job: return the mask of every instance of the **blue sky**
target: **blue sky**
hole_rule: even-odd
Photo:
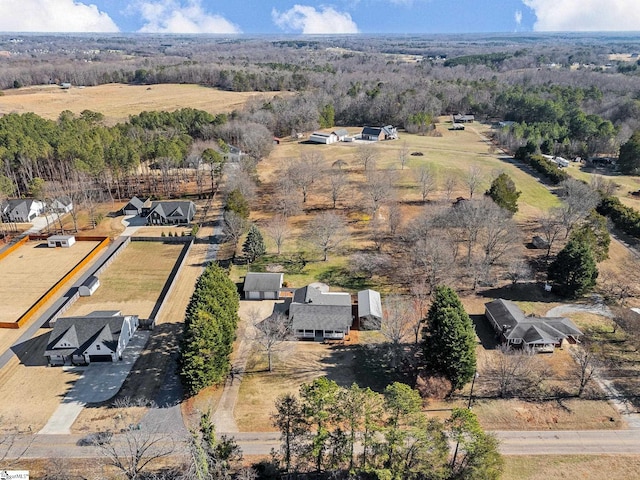
[[[268,1],[263,0],[0,0],[0,32],[104,32],[231,33],[260,34],[279,33],[328,34],[351,33],[454,33],[555,31],[640,31],[640,11],[639,0],[343,0],[339,2],[315,3],[304,0],[295,1],[283,0]]]

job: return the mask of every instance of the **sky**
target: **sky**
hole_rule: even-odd
[[[344,0],[333,3],[314,3],[307,0],[289,1],[283,0],[37,0],[0,0],[0,32],[121,32],[219,34],[289,34],[462,33],[573,31],[640,31],[640,0]]]

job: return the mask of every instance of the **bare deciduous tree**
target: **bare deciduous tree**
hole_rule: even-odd
[[[592,380],[597,371],[597,358],[595,354],[588,344],[582,344],[580,347],[573,351],[576,364],[576,373],[575,375],[578,382],[578,389],[577,396],[582,397],[586,388]]]
[[[330,197],[334,210],[336,207],[337,203],[342,196],[345,191],[348,184],[348,180],[346,174],[346,172],[340,169],[333,169],[328,171],[326,176],[328,184]]]
[[[593,175],[591,179],[590,185],[593,190],[601,192],[605,196],[611,196],[615,195],[620,186],[612,180],[608,180],[603,177],[599,175]]]
[[[514,286],[520,281],[531,279],[533,275],[532,269],[528,263],[524,258],[517,258],[509,262],[505,275],[506,278],[511,281],[512,285]]]
[[[309,241],[320,249],[323,255],[323,261],[327,261],[329,252],[333,251],[343,243],[349,236],[346,223],[343,217],[333,212],[324,212],[314,217],[309,223],[308,230],[308,235]]]
[[[505,345],[500,345],[496,351],[496,355],[492,357],[491,363],[488,367],[491,376],[497,383],[497,391],[499,397],[504,398],[514,394],[517,388],[517,382],[523,379],[528,373],[532,363],[534,352],[530,349],[514,349]]]
[[[563,205],[561,208],[563,225],[565,229],[565,238],[567,238],[573,227],[576,223],[587,216],[591,210],[595,208],[599,201],[599,194],[588,185],[576,179],[570,178],[559,184],[559,193],[563,200]]]
[[[256,334],[256,341],[262,350],[266,353],[268,361],[268,371],[272,372],[272,360],[273,354],[279,350],[285,342],[292,339],[291,325],[288,318],[284,313],[277,312],[262,321],[258,316],[254,323]]]
[[[304,152],[299,159],[291,161],[286,170],[285,174],[291,186],[300,190],[302,194],[302,202],[306,203],[310,187],[314,182],[317,177],[324,160],[322,155],[317,152]]]
[[[407,340],[412,331],[412,326],[415,322],[416,313],[410,301],[397,295],[392,295],[385,298],[383,305],[383,318],[381,328],[382,335],[387,339],[390,344],[391,362],[392,366],[396,366],[398,361],[402,354],[403,345]]]
[[[285,215],[277,214],[269,220],[265,228],[266,233],[275,243],[277,250],[277,255],[280,255],[282,247],[286,239],[290,232],[290,229]]]
[[[406,141],[401,142],[401,147],[398,152],[398,160],[401,166],[401,169],[405,169],[404,168],[409,158],[409,150],[408,145]]]
[[[366,181],[362,186],[362,190],[369,203],[372,216],[376,215],[381,205],[386,201],[392,198],[394,189],[393,185],[395,178],[393,172],[386,170],[369,170],[366,174]]]
[[[398,230],[401,226],[403,221],[403,214],[400,203],[397,201],[393,201],[388,204],[387,213],[387,222],[391,236],[395,236]]]
[[[418,183],[421,196],[423,202],[426,202],[429,194],[435,189],[436,183],[435,176],[431,167],[427,164],[420,167],[416,174],[416,179]]]
[[[563,228],[562,216],[562,212],[556,209],[542,216],[539,220],[539,228],[543,238],[547,244],[546,258],[549,258],[553,245],[558,238]]]
[[[472,199],[474,194],[483,182],[483,178],[481,169],[475,165],[470,166],[464,179],[465,184],[468,188],[469,194],[470,199]]]
[[[371,144],[362,144],[357,147],[357,153],[356,153],[358,161],[363,167],[365,171],[371,169],[375,169],[375,166],[377,154],[376,150],[375,145]]]
[[[232,244],[235,249],[241,237],[244,234],[248,227],[248,221],[233,211],[225,211],[223,217],[224,221],[223,232],[226,241]]]
[[[448,174],[445,178],[444,180],[445,196],[447,202],[450,202],[453,191],[456,189],[457,185],[457,180],[455,176],[451,174]]]

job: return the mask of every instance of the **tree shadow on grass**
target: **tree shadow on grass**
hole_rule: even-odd
[[[334,286],[351,290],[363,290],[371,287],[372,285],[369,278],[355,275],[346,268],[339,266],[333,266],[328,268],[318,275],[318,281]]]

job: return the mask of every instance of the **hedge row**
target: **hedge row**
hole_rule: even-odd
[[[230,370],[230,357],[238,320],[239,298],[235,284],[231,281],[226,271],[215,264],[209,264],[199,278],[186,311],[184,331],[182,342],[180,364],[180,376],[187,395],[192,396],[204,388],[224,382]]]
[[[569,178],[567,172],[558,167],[558,165],[540,155],[523,154],[520,150],[516,156],[517,159],[522,161],[547,178],[554,184],[558,184]]]
[[[617,197],[608,196],[603,198],[597,208],[598,213],[611,219],[616,228],[629,235],[640,238],[640,212],[630,207],[623,205]]]

